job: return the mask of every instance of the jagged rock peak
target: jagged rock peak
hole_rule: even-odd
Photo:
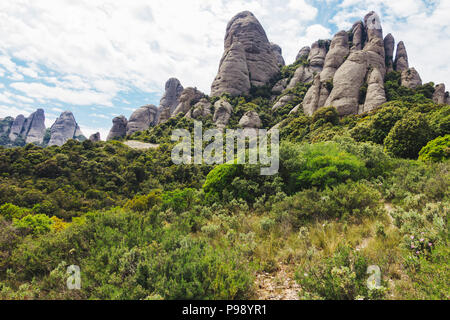
[[[99,132],[96,132],[98,133],[92,134],[89,138],[89,140],[93,142],[97,142],[101,141],[101,137]]]
[[[386,64],[387,72],[393,71],[394,69],[394,62],[393,57],[394,59],[395,40],[391,33],[388,33],[384,39],[384,46],[385,50]]]
[[[68,111],[64,111],[51,127],[50,138],[50,142],[49,140],[48,146],[52,146],[54,145],[61,146],[69,140],[72,139],[80,139],[83,135],[79,127],[72,112]]]
[[[420,76],[418,72],[417,72],[415,68],[410,68],[408,69],[403,71],[401,75],[401,85],[411,89],[414,89],[422,85],[422,81]]]
[[[448,92],[444,91],[446,90],[445,84],[442,83],[437,85],[436,84],[435,91],[432,98],[435,103],[440,104],[445,104],[449,102],[447,102],[448,96]]]
[[[309,56],[311,49],[309,46],[304,46],[303,49],[302,47],[296,57],[296,61],[297,61],[301,58],[307,58]]]
[[[108,135],[107,140],[108,141],[118,138],[122,138],[126,136],[128,122],[125,116],[121,115],[121,116],[116,117],[112,120],[113,124],[113,126],[110,131]]]
[[[24,125],[26,129],[23,133],[26,143],[42,143],[46,132],[45,119],[45,113],[43,109],[37,109],[37,111],[31,114],[26,121]]]
[[[365,16],[364,21],[365,30],[368,38],[368,42],[375,38],[383,39],[383,32],[379,15],[376,12],[372,11]]]
[[[402,72],[409,69],[409,66],[408,57],[405,45],[403,41],[400,41],[397,46],[396,56],[394,65],[396,71]]]
[[[179,80],[175,78],[170,78],[165,85],[165,92],[160,102],[160,106],[158,112],[157,119],[155,119],[155,123],[162,123],[168,120],[175,109],[179,103],[179,99],[184,89]]]
[[[282,48],[278,45],[274,43],[270,43],[271,45],[272,50],[277,59],[278,64],[282,66],[285,66],[285,61],[282,55]]]
[[[233,108],[231,104],[227,101],[223,99],[220,99],[214,104],[214,108],[215,112],[214,113],[213,120],[216,125],[219,129],[224,128],[225,128],[228,123],[230,118],[233,111]]]
[[[262,122],[257,112],[252,110],[247,112],[246,112],[240,120],[239,125],[244,128],[256,128],[258,129],[262,127]]]
[[[184,89],[179,99],[179,103],[172,114],[172,116],[176,116],[180,113],[186,114],[190,111],[191,107],[201,100],[204,96],[204,94],[196,88],[188,87],[188,88]]]
[[[268,83],[279,71],[279,65],[275,54],[264,30],[260,23],[252,13],[248,11],[244,11],[233,17],[227,26],[224,45],[224,53],[219,66],[219,71],[211,87],[211,96],[219,96],[224,93],[228,93],[234,95],[247,94],[251,86],[262,86]]]
[[[362,50],[365,39],[365,33],[363,23],[362,21],[357,21],[353,26],[351,30],[352,36],[352,41],[353,45],[352,45],[351,49],[352,53],[354,51]]]
[[[333,38],[331,42],[329,50],[326,56],[324,64],[324,68],[321,74],[320,81],[326,81],[332,79],[336,71],[342,64],[348,55],[349,54],[348,33],[345,31],[339,31]]]
[[[14,120],[11,127],[9,137],[9,139],[13,142],[21,135],[26,119],[23,115],[18,115]]]
[[[312,44],[310,52],[308,58],[310,62],[310,66],[323,68],[325,60],[326,55],[328,51],[331,41],[329,40],[318,40]]]
[[[136,132],[141,131],[147,130],[150,126],[154,124],[157,116],[158,108],[153,105],[148,105],[139,108],[131,115],[127,125],[127,135],[130,135]]]
[[[368,82],[367,80],[368,85],[366,97],[364,105],[362,112],[367,112],[371,111],[375,109],[386,102],[386,97],[384,87],[384,82],[383,77],[379,69],[373,68],[368,77]]]

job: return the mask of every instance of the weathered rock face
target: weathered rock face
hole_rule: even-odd
[[[394,61],[393,59],[394,55],[395,40],[391,33],[390,33],[385,37],[384,42],[384,43],[386,62],[386,66],[387,72],[390,72],[394,70]]]
[[[297,61],[301,58],[307,58],[309,56],[311,49],[309,46],[304,46],[306,47],[301,48],[299,52],[296,57],[296,61]]]
[[[228,123],[230,118],[233,111],[233,109],[232,105],[225,100],[221,99],[214,104],[214,106],[215,112],[213,118],[214,123],[215,123],[218,128],[224,128]]]
[[[291,89],[295,87],[299,83],[305,83],[312,82],[316,74],[320,73],[323,69],[327,52],[328,47],[329,49],[330,43],[328,40],[319,40],[312,45],[308,56],[309,65],[300,65],[295,72],[293,77],[286,89]]]
[[[273,111],[290,103],[294,100],[295,96],[292,94],[287,94],[283,96],[275,103],[275,104],[272,109]]]
[[[49,141],[48,146],[52,146],[54,145],[61,146],[69,140],[82,136],[81,131],[75,119],[73,114],[69,111],[64,111],[51,127],[51,136]]]
[[[271,44],[272,52],[273,52],[277,60],[278,65],[285,66],[285,61],[282,55],[282,50],[280,46],[276,44],[272,43]]]
[[[403,41],[400,41],[397,46],[396,56],[394,66],[396,71],[402,72],[409,69],[409,65],[407,52],[404,44]]]
[[[420,76],[418,72],[417,72],[415,68],[410,68],[408,69],[403,71],[401,75],[401,85],[411,89],[415,89],[417,87],[422,85],[422,81]]]
[[[351,52],[355,51],[362,50],[364,41],[365,41],[365,35],[364,26],[362,22],[363,21],[357,21],[353,26],[351,31],[352,33],[352,42],[353,44],[351,48]]]
[[[331,80],[337,70],[342,64],[349,53],[348,34],[346,31],[341,31],[336,34],[331,42],[329,51],[326,55],[323,71],[321,73],[320,78],[321,82]]]
[[[372,69],[368,78],[368,85],[365,103],[362,112],[367,112],[371,111],[375,109],[386,102],[386,97],[384,88],[384,84],[383,77],[381,73],[378,69]]]
[[[165,92],[160,102],[160,108],[159,106],[156,122],[163,123],[167,121],[179,103],[179,99],[183,90],[184,89],[179,80],[175,78],[171,78],[166,82],[165,87]]]
[[[212,105],[206,98],[202,98],[198,103],[196,103],[192,109],[187,115],[188,119],[190,117],[196,119],[197,119],[211,115],[211,109]]]
[[[262,122],[257,112],[253,111],[249,111],[244,114],[244,116],[239,120],[239,125],[244,128],[256,128],[258,129],[262,127]]]
[[[318,103],[319,103],[320,91],[321,84],[320,81],[320,75],[317,75],[314,80],[313,85],[310,87],[305,96],[302,104],[303,106],[303,110],[306,115],[312,116],[313,114],[317,109]]]
[[[278,95],[282,93],[285,89],[288,83],[289,78],[285,78],[278,81],[274,86],[271,91],[273,94]]]
[[[225,93],[236,95],[248,93],[251,85],[256,86],[262,86],[268,83],[279,71],[278,61],[267,38],[266,34],[260,23],[251,12],[246,11],[238,14],[230,21],[227,27],[225,39],[225,51],[220,64],[218,74],[212,85],[211,96],[219,96]]]
[[[185,114],[191,109],[192,105],[193,105],[200,101],[204,96],[204,94],[196,89],[197,88],[187,87],[189,88],[184,89],[179,99],[179,103],[172,114],[173,117],[181,113]]]
[[[432,98],[435,103],[440,104],[444,104],[449,102],[446,101],[447,99],[445,88],[445,84],[441,83],[442,84],[438,84],[435,88],[435,91]]]
[[[330,95],[325,104],[326,105],[335,107],[341,116],[353,114],[357,114],[359,105],[359,91],[365,80],[368,66],[367,60],[367,53],[363,51],[356,51],[351,53],[349,57],[337,71],[334,77],[334,87]]]
[[[138,109],[131,115],[127,125],[127,135],[130,135],[136,132],[141,131],[147,130],[151,125],[155,123],[156,115],[157,117],[158,108],[153,105],[148,105],[142,107]]]
[[[31,114],[27,120],[27,127],[26,136],[26,140],[25,138],[26,143],[42,143],[46,132],[45,121],[45,115],[43,109],[38,109],[37,111]]]
[[[101,137],[99,132],[96,132],[98,133],[92,134],[89,138],[89,140],[93,142],[97,142],[101,141]]]
[[[115,117],[112,122],[113,122],[113,126],[110,131],[108,135],[107,140],[108,141],[118,138],[122,138],[126,136],[127,130],[127,126],[128,122],[126,118],[123,116],[118,116],[120,117]]]
[[[9,138],[13,143],[21,133],[25,122],[25,118],[23,115],[19,115],[15,118],[10,130]]]
[[[373,11],[372,11],[366,15],[364,19],[364,23],[366,34],[367,34],[368,42],[372,41],[371,40],[376,38],[381,39],[383,38],[383,32],[382,30],[380,16],[379,18],[378,14]]]

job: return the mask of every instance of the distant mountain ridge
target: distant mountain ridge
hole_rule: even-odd
[[[11,117],[0,119],[0,145],[9,147],[20,146],[30,143],[42,146],[61,146],[69,140],[74,139],[80,141],[86,140],[72,112],[68,111],[63,112],[54,123],[51,128],[46,128],[45,123],[45,111],[42,109],[38,109],[27,118],[23,115],[19,115],[15,118]]]

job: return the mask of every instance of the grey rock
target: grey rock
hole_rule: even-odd
[[[320,80],[320,75],[317,75],[314,80],[313,85],[310,87],[305,96],[302,104],[304,113],[307,115],[312,116],[315,111],[317,110],[319,102],[320,92],[321,83]]]
[[[157,118],[155,122],[159,123],[163,123],[167,121],[170,117],[175,109],[178,105],[181,94],[184,89],[179,80],[175,78],[170,78],[165,85],[165,92],[160,102],[160,106],[158,112]]]
[[[68,111],[64,111],[51,127],[51,133],[50,140],[47,146],[52,146],[54,145],[61,146],[71,139],[79,138],[82,134],[80,129],[78,125],[72,112]]]
[[[422,85],[422,81],[420,76],[418,72],[417,72],[415,68],[409,68],[408,70],[404,70],[401,75],[401,85],[411,89],[414,89]]]
[[[123,116],[116,117],[112,120],[113,124],[113,126],[110,131],[108,135],[107,140],[108,141],[119,138],[122,138],[126,136],[127,130],[127,126],[128,122],[126,118],[122,115]]]
[[[364,27],[362,21],[358,21],[353,25],[352,30],[351,29],[353,39],[352,43],[351,52],[362,50],[364,43],[364,37],[363,39],[364,31]]]
[[[333,85],[334,85],[333,89],[325,104],[328,106],[333,106],[337,109],[339,116],[349,115],[358,113],[359,105],[359,91],[365,80],[368,66],[367,52],[361,51],[352,52],[349,57],[337,71],[334,77]]]
[[[99,132],[96,132],[98,133],[92,134],[89,138],[89,140],[93,142],[97,142],[101,141],[101,137]]]
[[[187,87],[189,88],[184,89],[179,99],[179,103],[172,114],[172,117],[174,117],[181,113],[186,114],[189,110],[190,112],[191,107],[198,102],[204,97],[204,94],[198,90],[196,89],[198,88]]]
[[[272,43],[270,43],[271,45],[272,51],[274,54],[277,60],[278,65],[285,66],[285,61],[282,55],[282,50],[280,46],[276,44]]]
[[[397,46],[396,56],[395,60],[394,65],[396,71],[402,72],[409,69],[409,65],[407,52],[404,44],[403,41],[400,41]]]
[[[257,86],[262,86],[268,83],[279,71],[279,67],[276,55],[274,53],[264,30],[259,22],[251,12],[244,11],[232,18],[227,27],[225,39],[224,52],[219,68],[219,72],[212,85],[211,92],[211,96],[219,96],[224,93],[228,93],[233,95],[246,94],[250,88],[250,85]]]
[[[314,43],[311,47],[308,57],[309,65],[300,65],[295,72],[295,73],[286,89],[291,89],[295,87],[299,83],[308,83],[313,81],[316,74],[320,73],[323,69],[324,64],[327,53],[327,49],[330,44],[330,40],[319,40]]]
[[[440,104],[442,104],[449,103],[445,100],[447,99],[446,94],[445,88],[445,84],[442,83],[437,85],[436,84],[435,91],[432,98],[435,103]]]
[[[368,78],[368,86],[365,103],[362,112],[367,112],[371,111],[375,109],[386,102],[386,97],[384,88],[384,84],[383,77],[381,73],[378,69],[372,69]]]
[[[274,111],[279,108],[283,107],[290,103],[295,99],[295,95],[291,94],[287,94],[283,96],[275,103],[275,104],[272,109]]]
[[[286,79],[282,79],[277,82],[272,89],[272,91],[271,92],[276,95],[278,95],[282,93],[285,89],[288,83],[289,79],[285,78]]]
[[[196,103],[189,114],[188,118],[190,117],[196,119],[206,117],[211,115],[211,109],[212,105],[207,98],[203,98],[197,103]]]
[[[31,114],[27,120],[27,125],[28,123],[26,134],[26,140],[25,138],[26,143],[42,143],[46,132],[45,121],[45,115],[43,109],[38,109],[37,111]]]
[[[330,47],[325,59],[324,66],[323,70],[320,75],[320,79],[322,82],[327,81],[332,79],[335,73],[345,60],[349,54],[348,33],[345,31],[339,31],[334,37],[331,42]]]
[[[262,127],[262,123],[260,118],[257,112],[252,110],[245,113],[243,117],[239,120],[239,125],[244,128],[256,128],[258,129]]]
[[[151,125],[155,123],[156,115],[157,117],[158,108],[153,105],[148,105],[139,108],[131,115],[128,121],[127,126],[127,135],[131,135],[136,132],[141,131],[147,130]]]
[[[394,69],[394,59],[393,61],[395,45],[395,40],[391,33],[390,33],[385,37],[384,42],[384,43],[386,62],[386,66],[387,72],[393,71]]]
[[[15,118],[10,130],[9,139],[13,142],[16,140],[18,136],[20,136],[23,129],[24,124],[26,119],[25,118],[23,115],[19,115]]]
[[[299,52],[296,57],[296,61],[297,61],[302,58],[308,58],[308,57],[310,53],[311,49],[309,46],[304,46],[306,47],[301,48]]]
[[[290,112],[289,114],[293,114],[298,113],[298,112],[302,106],[300,103],[299,105],[295,106]]]
[[[232,105],[225,100],[223,99],[219,99],[214,105],[215,112],[213,118],[214,123],[215,123],[218,128],[225,128],[228,123],[230,118],[233,111],[233,109]]]
[[[364,20],[364,24],[368,40],[368,42],[376,38],[379,39],[383,39],[383,32],[380,18],[376,12],[372,11],[365,16]]]

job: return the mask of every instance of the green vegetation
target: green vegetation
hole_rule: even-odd
[[[277,286],[283,287],[286,276],[298,282],[298,297],[302,299],[448,299],[450,278],[448,240],[450,168],[450,107],[433,103],[430,99],[434,89],[430,83],[413,90],[400,86],[399,74],[394,72],[386,76],[387,103],[371,113],[340,118],[333,107],[324,107],[310,117],[300,111],[289,115],[292,108],[302,101],[310,84],[301,84],[282,93],[294,95],[292,103],[271,112],[277,97],[271,97],[271,86],[252,88],[249,96],[238,97],[222,96],[234,107],[228,128],[237,128],[239,120],[249,109],[257,111],[266,129],[278,124],[281,138],[279,174],[272,176],[260,176],[260,166],[229,163],[217,166],[201,165],[173,165],[171,158],[171,133],[174,128],[193,130],[194,122],[180,115],[160,125],[127,138],[158,144],[158,149],[133,150],[119,141],[97,142],[71,140],[61,147],[44,148],[34,145],[0,149],[0,299],[255,299],[263,297],[264,284],[258,283],[258,276],[269,273]],[[67,290],[67,270],[69,264],[81,267],[82,290]],[[378,266],[382,272],[378,288],[367,287],[369,266]],[[285,67],[271,85],[280,79],[292,77],[296,66],[309,63],[304,58],[293,65]],[[202,119],[204,129],[213,128],[212,116]],[[209,98],[213,104],[218,98]]]

